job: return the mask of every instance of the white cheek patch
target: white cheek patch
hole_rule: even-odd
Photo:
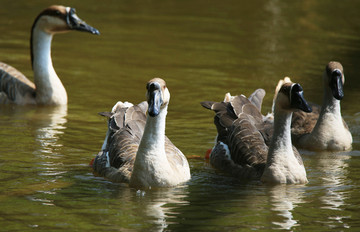
[[[67,25],[70,25],[69,17],[71,8],[70,7],[66,7],[67,16],[66,17]]]
[[[57,17],[49,16],[43,16],[41,20],[41,26],[47,33],[52,34],[56,32],[66,31],[70,29],[67,25],[65,21]]]
[[[169,103],[170,99],[170,94],[168,88],[165,88],[163,92],[163,101],[164,105]]]
[[[225,157],[230,160],[231,160],[231,156],[230,151],[227,144],[226,144],[222,142],[220,142],[220,144],[223,148],[225,151]]]
[[[106,163],[106,167],[109,168],[110,167],[110,163],[109,152],[106,152],[106,156],[107,160]]]
[[[293,86],[296,84],[294,83],[293,83],[290,88],[290,93],[289,95],[290,105],[292,101],[292,92]]]

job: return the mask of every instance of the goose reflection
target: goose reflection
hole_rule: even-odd
[[[0,105],[1,130],[3,142],[2,145],[8,147],[9,152],[0,154],[3,156],[1,161],[6,161],[10,171],[6,171],[0,172],[0,175],[5,174],[10,177],[3,184],[12,186],[16,186],[7,192],[7,196],[20,195],[30,195],[40,190],[48,192],[57,189],[68,186],[68,183],[61,181],[58,175],[65,172],[61,165],[59,165],[62,154],[61,150],[63,146],[61,140],[61,136],[66,128],[67,118],[67,106],[54,107],[28,106]],[[51,176],[50,179],[40,177],[42,176]],[[22,183],[20,186],[14,183]],[[56,175],[56,179],[51,177]],[[45,198],[44,203],[48,203]]]
[[[63,134],[66,127],[65,125],[67,121],[66,117],[67,115],[67,106],[45,107],[38,107],[32,119],[34,120],[33,122],[36,127],[35,133],[35,137],[36,141],[40,144],[39,152],[46,154],[52,154],[56,153],[56,148],[60,147],[63,145],[58,142],[59,138],[59,135]]]
[[[25,106],[19,107],[11,105],[6,105],[0,107],[0,114],[7,123],[5,130],[9,128],[15,129],[19,128],[34,138],[35,146],[33,146],[32,137],[26,144],[22,144],[26,149],[30,149],[34,155],[38,156],[42,166],[46,169],[47,166],[55,166],[58,164],[52,161],[61,156],[59,149],[64,146],[59,139],[61,134],[63,134],[66,128],[67,118],[66,120],[67,112],[67,105],[50,107],[46,106],[29,107]],[[17,134],[15,133],[16,136],[20,136],[18,141],[23,141],[23,134]]]
[[[109,183],[106,189],[111,191],[113,194],[109,196],[111,202],[111,206],[117,208],[115,209],[123,214],[130,215],[137,218],[136,221],[141,221],[141,228],[147,228],[148,231],[164,231],[171,230],[168,226],[172,224],[172,218],[176,225],[176,216],[182,212],[177,208],[188,205],[190,204],[186,199],[189,193],[187,186],[182,185],[174,188],[166,188],[146,190],[134,190],[133,188],[129,188],[126,184],[120,184],[120,186],[109,182]],[[129,228],[118,227],[117,230],[129,230]],[[105,217],[101,223],[106,223],[106,219]],[[103,198],[105,193],[100,193]],[[108,209],[108,206],[104,207]]]
[[[56,149],[63,146],[59,141],[59,135],[63,134],[66,128],[65,124],[67,123],[66,115],[67,117],[67,106],[37,106],[36,108],[32,107],[25,106],[19,107],[11,105],[2,105],[0,108],[0,114],[6,122],[7,128],[3,129],[11,128],[15,129],[20,127],[23,130],[29,131],[31,135],[33,135],[36,142],[41,146],[33,152],[36,154],[52,154],[57,153]]]
[[[321,180],[321,184],[324,188],[325,193],[320,199],[324,205],[320,208],[326,209],[337,210],[341,210],[341,208],[344,204],[344,200],[347,198],[343,188],[346,188],[346,180],[348,173],[347,169],[348,167],[348,161],[351,157],[347,152],[341,153],[332,153],[325,152],[321,153],[318,153],[317,166],[318,170],[322,173],[319,174]]]
[[[152,231],[165,231],[171,223],[171,218],[175,218],[177,214],[175,208],[190,204],[185,199],[187,195],[187,187],[181,186],[176,188],[170,189],[161,189],[154,191],[149,191],[145,192],[140,190],[137,191],[137,196],[146,204],[144,212],[146,213],[146,218],[148,218],[148,222],[154,226]]]
[[[271,223],[277,226],[276,229],[282,229],[289,230],[299,225],[298,221],[294,217],[293,212],[298,205],[304,202],[304,192],[305,194],[304,186],[277,185],[279,186],[273,186],[269,191],[270,200],[271,206],[271,210],[275,212],[278,217]]]
[[[36,110],[31,119],[34,127],[35,127],[35,140],[39,145],[38,149],[35,153],[44,161],[41,163],[42,167],[42,172],[38,173],[41,175],[59,175],[64,173],[65,171],[59,168],[59,160],[62,156],[60,150],[64,146],[60,141],[60,137],[64,132],[66,128],[67,118],[66,120],[67,112],[67,105],[59,105],[61,106],[49,107],[37,107]]]
[[[340,152],[336,153],[324,152],[319,152],[313,157],[312,161],[313,171],[315,172],[314,185],[319,186],[319,191],[321,191],[319,199],[320,201],[319,208],[327,212],[322,221],[325,224],[329,226],[329,228],[336,227],[348,228],[348,225],[345,221],[349,218],[343,214],[343,211],[346,206],[346,201],[348,197],[348,189],[352,188],[347,179],[349,172],[349,160],[351,159],[350,152]]]

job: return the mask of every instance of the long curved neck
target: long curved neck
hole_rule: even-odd
[[[154,185],[155,186],[166,186],[168,181],[167,179],[170,175],[172,171],[168,162],[165,151],[165,125],[167,110],[167,106],[162,109],[161,110],[159,115],[155,117],[150,117],[148,114],[145,127],[135,159],[133,171],[131,177],[130,184],[136,186],[141,186],[146,187]]]
[[[338,129],[343,127],[343,122],[341,114],[341,110],[340,101],[333,97],[332,91],[328,85],[325,80],[324,86],[325,86],[324,90],[323,101],[320,112],[319,117],[315,126],[312,132],[310,133],[316,137],[319,133],[323,133],[332,128],[328,128],[331,127],[338,128]]]
[[[294,156],[291,139],[291,131],[290,127],[291,123],[292,113],[291,111],[279,111],[275,109],[274,116],[274,131],[272,140],[269,149],[267,163],[270,164],[277,161],[277,159],[283,160],[282,156],[286,155],[290,155]]]
[[[143,149],[147,151],[153,150],[160,151],[165,151],[165,127],[167,111],[167,106],[162,109],[161,110],[158,116],[154,117],[147,115],[147,118],[143,136],[140,143],[139,148],[139,152]]]
[[[334,98],[330,88],[327,86],[326,85],[324,92],[323,100],[323,104],[321,108],[321,112],[320,115],[324,115],[325,114],[330,113],[340,118],[341,120],[341,111],[340,100],[338,100],[335,98]],[[322,117],[318,118],[321,119],[321,118]]]
[[[51,44],[53,35],[46,32],[35,26],[32,31],[31,40],[32,65],[34,73],[34,80],[36,87],[36,99],[37,103],[42,104],[53,104],[58,105],[67,103],[67,96],[66,91],[63,85],[57,75],[55,71],[52,63],[51,54]]]
[[[262,181],[270,183],[284,183],[292,184],[307,183],[306,172],[304,167],[302,164],[301,158],[296,156],[294,152],[291,140],[291,132],[290,128],[292,115],[292,111],[285,111],[281,110],[277,111],[275,105],[274,120],[274,132],[272,140],[269,149],[266,166],[263,174],[261,178]]]

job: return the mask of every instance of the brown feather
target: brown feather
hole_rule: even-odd
[[[260,111],[264,92],[257,90],[248,98],[242,95],[236,96],[231,98],[230,102],[218,102],[212,103],[211,109],[216,112],[214,121],[218,132],[218,136],[217,143],[212,151],[210,158],[210,163],[216,168],[241,179],[259,179],[264,171],[267,160],[268,151],[273,132],[273,122],[270,120],[265,120]],[[299,163],[302,164],[302,160],[299,153],[293,145],[294,153]],[[222,143],[227,144],[231,158],[226,156],[226,150]]]
[[[254,180],[258,179],[262,176],[261,175],[253,166],[247,165],[242,166],[237,164],[232,160],[227,158],[226,154],[226,150],[220,142],[218,142],[213,149],[210,158],[210,162],[215,169],[221,170],[227,173],[232,176],[237,177],[244,180]]]
[[[116,108],[109,119],[109,134],[107,143],[108,145],[105,151],[99,152],[95,159],[93,164],[94,172],[101,176],[103,176],[114,182],[129,182],[132,173],[135,160],[141,139],[143,135],[146,122],[146,113],[148,105],[146,101],[130,107],[121,107]],[[165,136],[165,151],[171,167],[183,167],[187,161],[179,149]],[[106,167],[106,161],[107,159],[106,154],[108,154],[110,162],[110,167]]]
[[[293,142],[298,141],[299,138],[304,135],[307,134],[311,133],[316,124],[320,114],[321,106],[311,103],[310,104],[312,108],[312,112],[308,113],[305,112],[300,110],[297,110],[293,112],[291,128],[292,138]]]
[[[35,85],[29,80],[19,71],[11,66],[4,63],[0,62],[0,103],[9,103],[14,102],[20,98],[27,98],[31,100],[35,101],[35,95],[36,97],[35,89]]]
[[[265,140],[269,140],[269,136],[265,137],[267,130],[263,126],[269,127],[273,125],[263,121],[263,117],[260,111],[262,102],[265,92],[257,90],[253,94],[249,99],[242,95],[232,97],[229,102],[203,102],[202,106],[216,112],[214,119],[215,124],[218,132],[217,143],[212,151],[210,161],[214,167],[237,177],[245,179],[259,179],[265,167],[268,150]],[[226,151],[222,144],[227,144],[231,155],[231,159],[225,156]]]
[[[256,106],[256,107],[261,113],[262,102],[264,97],[266,93],[264,89],[258,89],[256,90],[250,95],[248,99],[249,99],[251,103],[252,101],[252,104]]]
[[[116,108],[109,119],[108,125],[109,129],[109,134],[107,143],[108,145],[106,150],[99,153],[95,159],[93,166],[95,172],[115,182],[129,182],[139,144],[144,130],[146,116],[143,111],[143,103],[139,103],[141,104],[130,107],[120,107]],[[105,167],[107,156],[106,158],[106,153],[108,154],[110,162],[110,167]]]

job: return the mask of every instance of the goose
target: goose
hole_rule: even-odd
[[[341,115],[341,111],[340,102],[344,96],[343,87],[345,80],[342,64],[333,60],[327,64],[323,74],[324,90],[323,101],[322,106],[311,104],[313,109],[313,113],[306,114],[300,111],[295,111],[292,120],[292,137],[294,145],[300,148],[311,150],[320,150],[339,151],[350,150],[352,147],[352,136],[348,126]]]
[[[294,146],[292,146],[290,129],[292,113],[296,108],[310,113],[311,109],[304,98],[303,94],[303,90],[300,84],[287,82],[282,85],[275,101],[274,113],[273,132],[271,138],[265,135],[269,125],[264,118],[257,105],[243,95],[234,96],[229,102],[213,102],[209,101],[201,102],[202,106],[215,112],[214,122],[216,126],[218,134],[217,141],[210,155],[210,162],[212,166],[230,175],[243,180],[259,180],[264,183],[275,184],[304,184],[308,182],[306,175],[306,171],[299,153]]]
[[[190,180],[190,170],[188,162],[184,155],[168,138],[165,134],[165,124],[168,106],[170,98],[170,93],[164,80],[160,78],[154,78],[149,81],[146,86],[147,91],[146,96],[147,100],[135,105],[128,102],[119,102],[115,104],[110,113],[100,113],[104,116],[109,117],[107,134],[101,150],[95,158],[92,165],[95,174],[104,177],[113,182],[118,182],[129,183],[129,186],[139,188],[164,187],[171,187]]]
[[[29,80],[19,71],[10,65],[0,62],[0,104],[6,104],[11,103],[21,105],[31,104],[48,105],[63,105],[67,104],[67,96],[65,88],[56,73],[53,66],[51,56],[51,42],[54,34],[66,32],[73,30],[88,32],[98,35],[99,31],[82,21],[76,14],[74,8],[56,5],[52,5],[41,12],[36,18],[32,26],[30,42],[32,68],[34,73],[34,83]]]

